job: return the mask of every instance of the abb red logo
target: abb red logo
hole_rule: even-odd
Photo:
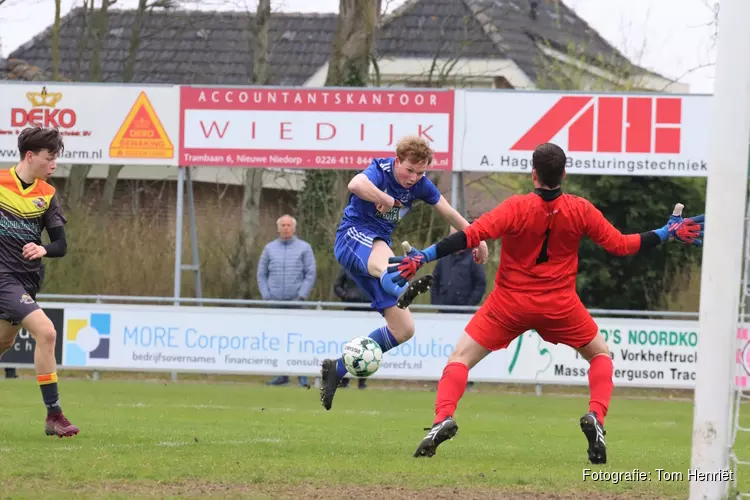
[[[632,153],[680,153],[682,98],[662,97],[618,97],[566,96],[560,99],[545,115],[512,146],[511,150],[531,151],[538,145],[549,141],[567,127],[568,135],[568,152]]]

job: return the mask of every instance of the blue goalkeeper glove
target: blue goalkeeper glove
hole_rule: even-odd
[[[702,214],[697,216],[689,218],[683,220],[683,222],[675,231],[675,239],[683,243],[698,246],[702,246],[702,239],[704,235],[705,222],[705,215]]]
[[[425,250],[421,250],[410,247],[406,241],[403,246],[407,254],[401,257],[389,257],[389,264],[395,264],[387,268],[387,273],[392,276],[392,281],[400,286],[404,286],[407,282],[415,276],[417,272],[423,265],[436,259],[436,245],[432,245]]]
[[[703,214],[693,217],[685,219],[681,216],[683,205],[678,203],[675,208],[666,225],[654,231],[659,237],[662,242],[674,239],[683,243],[698,246],[702,246],[702,241],[700,238],[704,237],[705,220],[705,215]]]

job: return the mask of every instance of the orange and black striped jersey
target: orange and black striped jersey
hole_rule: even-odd
[[[64,216],[54,187],[42,180],[37,180],[25,189],[14,168],[7,170],[0,170],[0,273],[38,273],[40,269],[41,259],[27,260],[23,258],[22,249],[27,243],[31,242],[41,245],[42,230],[64,225],[66,221]]]

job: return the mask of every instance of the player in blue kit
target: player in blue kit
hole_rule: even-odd
[[[335,257],[371,302],[371,307],[384,315],[387,324],[370,333],[369,337],[378,343],[384,353],[411,338],[416,328],[408,306],[418,295],[427,291],[433,278],[428,275],[400,286],[393,279],[399,272],[387,273],[389,258],[394,256],[390,237],[398,222],[405,217],[416,200],[421,200],[433,206],[440,216],[459,231],[469,226],[468,222],[451,206],[425,174],[433,160],[433,152],[426,140],[419,137],[405,137],[396,145],[396,158],[375,158],[366,170],[356,175],[349,183],[350,198],[337,231],[334,247]],[[322,378],[321,401],[326,410],[330,410],[336,390],[347,372],[342,358],[323,360],[321,372]],[[473,251],[477,263],[486,263],[489,249],[484,241]]]

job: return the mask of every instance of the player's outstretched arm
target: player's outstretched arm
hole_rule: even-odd
[[[623,234],[608,221],[599,210],[589,203],[588,208],[586,233],[595,243],[614,255],[623,256],[645,251],[654,247],[663,242],[675,239],[687,244],[701,245],[702,241],[698,238],[703,237],[704,223],[704,216],[700,215],[692,218],[683,219],[681,214],[683,205],[677,204],[672,215],[664,226],[653,230],[637,234]]]
[[[417,271],[426,263],[438,259],[438,245],[451,237],[455,243],[459,240],[456,235],[464,235],[463,231],[459,231],[442,240],[439,244],[434,244],[424,250],[414,249],[406,240],[401,244],[405,254],[403,257],[389,257],[389,264],[393,264],[386,269],[387,275],[393,275],[392,281],[398,285],[403,286],[416,275]],[[444,252],[446,248],[442,247],[440,249]],[[463,248],[466,248],[464,244]]]
[[[403,243],[405,255],[401,257],[390,257],[387,273],[398,273],[392,279],[401,286],[414,277],[417,271],[425,264],[462,250],[476,248],[485,241],[499,238],[508,231],[512,229],[516,211],[513,197],[498,205],[491,211],[484,214],[465,228],[454,233],[423,250],[414,249],[407,242]]]
[[[471,248],[467,243],[468,241],[465,231],[458,231],[423,250],[415,249],[405,240],[402,245],[405,255],[401,257],[389,257],[389,264],[392,264],[387,269],[387,274],[394,274],[392,281],[400,286],[404,286],[406,282],[413,278],[421,267],[427,263],[466,249]]]
[[[454,209],[446,199],[441,195],[438,203],[433,206],[440,216],[454,228],[459,231],[464,230],[470,226],[470,224],[458,211]],[[482,264],[486,263],[488,256],[488,248],[486,242],[480,241],[476,248],[474,256],[477,263]]]

